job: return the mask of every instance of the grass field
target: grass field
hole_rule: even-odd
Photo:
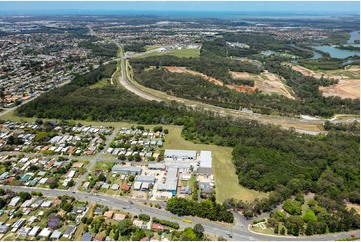
[[[163,46],[155,45],[151,45],[153,46],[147,46],[145,47],[146,51],[148,51],[160,48],[161,47]]]
[[[154,52],[139,56],[139,57],[144,58],[144,57],[157,56],[168,55],[172,55],[180,58],[185,57],[187,58],[192,57],[199,57],[200,55],[200,50],[198,49],[181,49],[179,50],[175,50],[168,52]]]
[[[235,173],[235,168],[232,162],[232,148],[213,145],[197,144],[192,143],[194,142],[186,141],[181,135],[182,127],[178,126],[167,126],[169,133],[166,137],[164,148],[169,149],[181,149],[190,150],[190,149],[199,151],[202,150],[208,150],[212,151],[213,159],[213,168],[215,180],[216,200],[221,203],[228,198],[233,198],[237,199],[250,201],[256,198],[266,197],[267,194],[248,189],[238,184],[238,176]]]

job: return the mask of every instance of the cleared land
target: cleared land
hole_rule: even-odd
[[[200,55],[200,50],[198,49],[182,49],[178,50],[174,50],[167,52],[153,52],[138,56],[141,58],[153,56],[170,55],[172,55],[180,58],[185,57],[185,58],[194,57],[199,57]]]
[[[237,176],[235,173],[235,168],[232,162],[232,148],[213,145],[197,144],[185,140],[181,135],[182,127],[178,126],[167,126],[169,133],[166,137],[166,141],[164,147],[165,149],[208,150],[212,151],[213,159],[213,169],[214,173],[216,196],[216,201],[221,202],[228,198],[232,198],[248,201],[254,200],[256,198],[266,197],[268,195],[266,193],[258,192],[254,190],[251,190],[239,185]]]
[[[353,66],[350,68],[343,70],[317,71],[317,72],[298,65],[293,65],[291,68],[301,73],[306,76],[312,76],[316,78],[320,78],[323,76],[326,78],[331,78],[339,80],[338,84],[326,87],[319,87],[324,96],[338,96],[342,98],[347,98],[356,99],[360,97],[360,67]]]
[[[208,76],[202,73],[190,70],[189,70],[185,67],[168,66],[164,68],[171,72],[180,73],[186,73],[202,77],[203,78],[209,82],[213,83],[220,86],[223,86],[223,82],[214,78]]]
[[[233,78],[237,79],[241,79],[252,80],[255,82],[255,87],[259,90],[265,93],[282,95],[290,99],[295,99],[292,89],[282,82],[282,79],[275,74],[271,73],[267,71],[265,71],[259,75],[255,74],[251,74],[246,72],[230,72]]]

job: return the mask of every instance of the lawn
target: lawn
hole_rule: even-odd
[[[200,50],[198,49],[181,49],[179,50],[175,50],[167,52],[154,52],[139,56],[139,57],[144,58],[144,57],[157,56],[168,55],[172,55],[180,58],[184,57],[187,58],[191,57],[195,58],[200,56]]]
[[[96,162],[96,163],[92,170],[112,170],[110,169],[114,166],[114,162],[109,162],[99,161],[101,162]]]
[[[173,126],[169,125],[167,127],[169,131],[169,135],[166,135],[164,147],[166,149],[180,149],[191,150],[191,149],[199,151],[202,150],[208,150],[212,151],[213,159],[213,167],[216,191],[216,197],[217,201],[221,203],[228,198],[232,198],[249,201],[258,198],[265,197],[266,194],[245,188],[238,183],[238,178],[235,172],[235,168],[232,162],[232,148],[213,145],[200,144],[196,144],[192,142],[185,140],[181,135],[182,127],[178,126]]]

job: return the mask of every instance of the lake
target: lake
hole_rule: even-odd
[[[312,46],[312,48],[313,48],[320,51],[327,53],[329,53],[332,58],[336,58],[343,59],[352,56],[356,55],[359,56],[360,54],[360,52],[358,51],[351,51],[338,49],[333,46],[330,46],[327,45],[323,46]]]
[[[349,40],[346,42],[349,44],[353,44],[355,40],[360,40],[360,31],[354,31],[349,33],[351,36]]]

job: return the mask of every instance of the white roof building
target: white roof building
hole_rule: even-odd
[[[165,158],[171,159],[182,160],[186,159],[191,160],[195,160],[197,155],[197,152],[193,150],[178,150],[166,149],[164,155]]]

